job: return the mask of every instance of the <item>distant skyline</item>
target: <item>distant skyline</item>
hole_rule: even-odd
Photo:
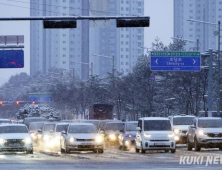
[[[150,48],[156,37],[159,37],[162,42],[167,45],[172,42],[171,38],[173,35],[173,0],[145,0],[145,15],[151,17],[151,22],[149,28],[145,28],[145,47]],[[30,73],[30,43],[29,45],[30,39],[30,22],[26,21],[16,21],[18,22],[12,21],[0,21],[0,35],[25,35],[25,50],[24,48],[25,56],[25,67],[22,69],[0,69],[0,85],[1,85],[9,80],[10,76],[18,74],[24,72]],[[20,0],[20,2],[16,2],[16,0],[1,0],[0,5],[0,17],[26,17],[30,16],[30,9],[29,3],[20,3],[23,2],[29,2],[29,0]]]

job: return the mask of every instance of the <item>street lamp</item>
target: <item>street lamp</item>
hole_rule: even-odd
[[[221,32],[220,27],[221,23],[219,19],[218,23],[214,23],[202,21],[196,20],[187,20],[187,21],[200,23],[207,24],[213,27],[218,29],[218,30],[215,35],[219,36],[218,37],[218,96],[217,101],[220,101],[220,85],[221,81],[220,80],[220,30]],[[220,111],[219,106],[217,110],[217,111],[219,115]]]
[[[172,102],[176,99],[174,98],[167,98],[169,99],[165,99],[164,104],[164,115],[165,113],[164,117],[166,117],[166,108],[167,110],[167,116],[169,116],[170,107],[172,104]]]
[[[185,39],[176,37],[170,37],[173,39],[180,40],[192,43],[196,43],[196,51],[200,50],[199,49],[199,41],[198,37],[196,41],[192,40]]]

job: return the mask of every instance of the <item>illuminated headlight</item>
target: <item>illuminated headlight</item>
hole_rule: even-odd
[[[174,133],[177,134],[181,131],[178,129],[174,129]]]
[[[60,141],[60,137],[58,135],[55,139],[55,140],[58,144]]]
[[[49,136],[47,135],[46,134],[43,138],[44,141],[49,141]]]
[[[144,133],[144,137],[149,138],[152,136],[149,134]]]
[[[128,146],[130,145],[130,142],[129,141],[125,141],[125,145]]]
[[[70,138],[69,139],[70,144],[71,143],[75,141],[76,140],[72,137]]]
[[[24,144],[31,144],[32,142],[31,138],[27,138],[22,141],[26,143]]]
[[[206,136],[206,134],[203,130],[199,130],[198,133],[199,136]]]
[[[1,145],[7,142],[5,139],[0,139],[0,145]]]
[[[39,139],[43,138],[42,137],[42,134],[38,134],[37,137]]]
[[[96,143],[102,143],[104,140],[105,139],[101,136],[97,136],[95,139]]]
[[[175,141],[178,141],[180,139],[178,138],[180,137],[176,136],[174,137]]]
[[[169,139],[170,138],[173,138],[174,137],[174,133],[170,134],[168,134]]]
[[[127,137],[131,138],[133,136],[130,134],[126,134],[126,138]]]
[[[115,134],[110,134],[109,137],[109,139],[114,141],[115,139],[116,141],[116,137]]]

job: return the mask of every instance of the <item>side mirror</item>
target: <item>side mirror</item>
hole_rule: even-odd
[[[60,132],[65,135],[68,134],[64,131]]]
[[[42,130],[40,129],[37,130],[39,131],[37,132],[42,133]]]
[[[141,131],[141,128],[139,127],[136,128],[137,131]]]
[[[191,125],[191,128],[196,128],[196,126],[195,125]]]

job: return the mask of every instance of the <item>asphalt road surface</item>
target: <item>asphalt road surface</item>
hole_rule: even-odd
[[[122,169],[120,170],[129,169],[158,169],[156,170],[165,169],[214,169],[218,169],[222,168],[222,164],[215,165],[209,164],[211,165],[206,166],[206,157],[209,156],[217,157],[222,155],[222,151],[210,149],[206,150],[203,149],[201,152],[187,151],[186,152],[186,148],[178,148],[176,154],[166,153],[162,152],[164,151],[153,152],[148,151],[146,154],[136,153],[135,154],[134,150],[128,151],[120,151],[116,149],[108,149],[102,154],[97,154],[89,152],[76,152],[69,154],[62,154],[58,152],[40,151],[36,152],[32,155],[28,155],[24,153],[0,153],[0,169],[3,170],[60,170],[93,169],[98,169],[106,170],[115,169],[115,170]],[[203,161],[199,165],[195,164],[180,164],[181,156],[203,157]],[[187,163],[186,160],[183,162]]]

